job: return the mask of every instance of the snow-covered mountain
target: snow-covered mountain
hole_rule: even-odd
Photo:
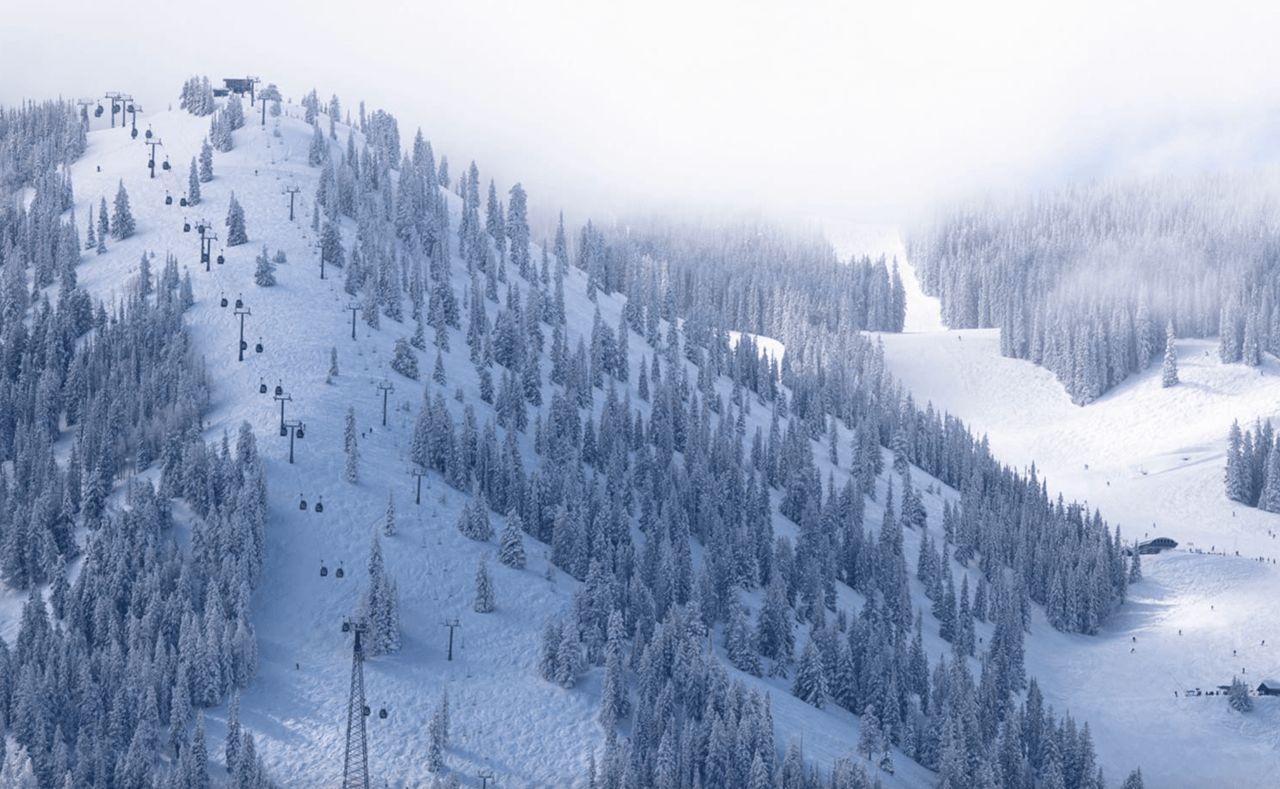
[[[531,291],[554,303],[555,289],[537,273],[553,242],[534,236],[529,279],[490,250],[505,279],[485,298],[486,276],[458,245],[466,197],[439,186],[449,225],[433,263],[390,255],[355,294],[347,290],[351,250],[361,249],[370,225],[338,216],[347,266],[323,265],[317,192],[344,189],[339,167],[312,166],[317,132],[294,103],[279,118],[250,108],[230,151],[217,153],[198,206],[183,207],[189,165],[210,133],[210,120],[178,109],[138,119],[148,137],[96,122],[83,156],[69,166],[78,223],[125,185],[136,224],[136,234],[85,254],[77,270],[79,286],[114,310],[134,293],[143,255],[175,256],[195,298],[183,317],[211,385],[202,437],[215,445],[251,426],[267,484],[264,564],[249,605],[257,637],[257,675],[239,697],[239,719],[276,784],[303,787],[338,784],[344,770],[353,639],[341,626],[361,610],[373,540],[398,593],[400,648],[363,663],[371,786],[420,787],[447,776],[469,786],[588,786],[592,777],[665,786],[748,785],[935,786],[940,774],[915,762],[931,760],[948,776],[1010,787],[1031,776],[1092,787],[1094,771],[1054,776],[1027,747],[1025,773],[982,768],[983,755],[920,755],[916,740],[942,747],[961,739],[954,731],[915,732],[922,698],[912,699],[889,751],[892,768],[863,758],[865,710],[807,703],[793,694],[810,640],[840,660],[859,626],[869,595],[840,581],[818,592],[817,613],[786,620],[796,642],[786,671],[760,676],[730,666],[731,616],[717,616],[700,643],[693,612],[624,634],[624,682],[635,713],[608,727],[599,721],[602,698],[613,687],[605,661],[579,667],[567,688],[543,678],[548,621],[584,622],[584,609],[606,598],[638,621],[651,593],[631,586],[586,592],[562,558],[580,547],[535,539],[538,527],[525,525],[523,569],[498,562],[504,512],[486,512],[494,535],[477,541],[458,529],[463,510],[480,517],[472,486],[417,465],[425,411],[473,433],[482,474],[507,475],[514,455],[531,479],[568,478],[588,503],[542,515],[562,535],[575,517],[583,545],[613,527],[629,534],[609,549],[588,545],[597,561],[689,570],[662,583],[692,582],[689,610],[713,609],[720,548],[741,546],[689,514],[625,503],[618,480],[640,497],[646,475],[685,491],[695,461],[679,451],[667,468],[648,468],[669,416],[651,371],[660,358],[663,383],[700,421],[680,427],[735,442],[740,456],[791,441],[812,453],[818,492],[770,489],[765,555],[807,550],[819,515],[783,517],[808,495],[815,513],[850,484],[873,542],[897,519],[907,476],[930,530],[898,526],[907,606],[921,613],[920,648],[930,668],[953,658],[953,646],[941,637],[929,582],[916,577],[922,546],[937,546],[962,494],[916,466],[894,469],[897,410],[868,424],[824,416],[817,430],[784,410],[806,407],[805,391],[787,388],[778,399],[745,391],[694,348],[663,317],[654,336],[629,329],[624,295],[597,290],[593,270],[565,267],[562,327],[543,320],[536,397],[501,365],[485,365],[488,340],[467,336],[478,303],[494,336]],[[1025,664],[1065,741],[1082,747],[1075,726],[1087,724],[1109,787],[1138,766],[1154,786],[1268,786],[1278,779],[1273,698],[1243,717],[1219,697],[1184,693],[1280,673],[1268,656],[1276,618],[1265,610],[1275,578],[1274,516],[1229,505],[1220,485],[1227,425],[1273,412],[1280,368],[1269,358],[1261,372],[1218,364],[1201,341],[1179,341],[1181,385],[1162,390],[1155,369],[1132,378],[1086,409],[1075,407],[1047,371],[1001,356],[994,331],[946,332],[903,257],[907,333],[879,335],[887,368],[919,405],[961,418],[997,461],[1044,479],[1049,499],[1083,500],[1127,536],[1173,536],[1179,549],[1143,559],[1143,577],[1093,636],[1057,631],[1040,605],[1030,605]],[[417,329],[405,292],[430,265],[463,307],[446,349],[407,345]],[[576,386],[552,382],[555,335],[562,330],[564,352],[610,344],[626,366],[585,385],[588,401],[555,408]],[[566,412],[616,445],[618,412],[644,420],[623,448],[579,466],[585,438],[566,457],[543,445]],[[717,664],[674,701],[646,688],[639,632],[648,643],[665,644],[672,666]],[[838,253],[903,255],[895,232],[854,228],[834,235]],[[707,732],[669,708],[711,695],[719,677],[740,684],[737,710],[696,711]],[[333,162],[383,143],[336,120],[321,153]],[[212,772],[222,782],[229,700],[205,711]],[[986,645],[1000,638],[993,590],[989,615],[971,623],[978,645],[964,666],[981,677]],[[432,719],[447,692],[450,723],[443,770],[430,773]],[[977,560],[946,563],[941,574],[965,590],[987,585]],[[739,596],[755,628],[770,604],[768,584],[742,582]],[[26,589],[5,591],[3,638],[19,641]],[[189,551],[202,517],[176,499],[174,537]],[[248,244],[225,246],[232,193],[246,215]],[[369,290],[389,274],[404,311],[398,322]],[[867,430],[884,469],[860,478],[858,436]],[[493,581],[494,611],[476,612],[477,570],[483,560]],[[256,258],[284,254],[269,288],[255,284]],[[511,397],[528,411],[525,430],[489,425],[514,413]],[[861,683],[864,703],[894,696],[872,676]],[[645,748],[615,744],[652,735],[650,715],[669,736]],[[217,234],[207,268],[200,260],[199,226]],[[393,369],[398,347],[422,372],[415,380]],[[759,755],[714,766],[718,747]],[[784,346],[766,336],[753,345],[778,362]],[[791,590],[785,611],[800,611],[813,589]],[[790,754],[800,754],[816,773],[800,779]],[[583,655],[608,650],[584,629]],[[751,733],[758,720],[771,720],[774,738]],[[705,522],[740,513],[709,497],[718,511]],[[156,177],[149,177],[147,140],[156,144]],[[165,750],[154,775],[172,776]],[[356,462],[346,432],[353,412]],[[823,666],[833,687],[841,665]],[[624,767],[628,752],[653,755]],[[399,178],[395,163],[373,177]],[[140,477],[159,481],[159,462]],[[553,469],[568,456],[575,470]]]

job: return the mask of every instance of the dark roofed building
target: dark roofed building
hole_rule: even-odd
[[[1139,544],[1138,549],[1139,553],[1145,555],[1157,554],[1164,550],[1176,548],[1178,544],[1175,540],[1165,537],[1160,537],[1145,541]]]
[[[1280,696],[1280,680],[1272,679],[1267,679],[1261,682],[1257,688],[1258,695],[1271,696]]]

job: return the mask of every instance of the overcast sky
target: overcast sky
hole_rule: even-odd
[[[1118,173],[1163,171],[1273,160],[1280,143],[1280,2],[930,1],[755,2],[751,0],[456,0],[449,2],[222,0],[181,6],[125,0],[65,0],[6,11],[0,25],[0,104],[10,106],[25,98],[100,96],[111,89],[135,94],[148,112],[176,103],[182,82],[193,73],[215,78],[253,74],[275,83],[295,101],[312,87],[354,109],[360,99],[397,116],[406,146],[418,126],[457,172],[472,160],[504,190],[521,180],[538,208],[562,206],[580,217],[640,205],[745,210],[796,217],[891,221],[931,201],[988,189],[1031,188]]]

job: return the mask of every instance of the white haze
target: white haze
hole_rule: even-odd
[[[1021,189],[1113,174],[1242,165],[1275,158],[1280,63],[1271,40],[1280,25],[1280,4],[1258,2],[1203,4],[1156,2],[803,2],[791,4],[711,0],[389,2],[224,2],[175,6],[154,3],[73,0],[6,11],[0,30],[0,105],[51,97],[101,96],[108,89],[133,93],[149,112],[172,105],[186,76],[260,76],[296,101],[314,86],[325,101],[335,92],[353,115],[360,100],[397,116],[405,146],[419,125],[456,174],[472,160],[503,189],[520,179],[542,212],[562,206],[579,218],[643,207],[743,211],[774,216],[893,221],[918,206],[981,189]]]

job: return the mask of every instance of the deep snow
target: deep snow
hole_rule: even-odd
[[[1162,389],[1159,360],[1088,407],[1073,406],[1050,372],[1024,361],[1000,357],[998,330],[925,331],[912,321],[912,313],[937,313],[937,302],[909,289],[908,333],[882,336],[888,366],[917,400],[961,417],[976,435],[987,434],[994,456],[1019,469],[1034,464],[1049,490],[1098,508],[1111,525],[1119,523],[1127,540],[1167,535],[1180,543],[1176,550],[1143,558],[1144,579],[1130,588],[1129,598],[1096,637],[1063,635],[1038,622],[1026,642],[1028,672],[1038,677],[1048,703],[1090,723],[1099,758],[1112,782],[1139,765],[1150,787],[1272,787],[1280,785],[1280,698],[1257,698],[1254,712],[1244,715],[1230,711],[1223,696],[1185,697],[1186,689],[1215,689],[1238,675],[1253,686],[1280,673],[1280,619],[1273,607],[1280,588],[1280,517],[1227,501],[1223,481],[1228,427],[1238,417],[1243,428],[1276,416],[1280,399],[1280,363],[1266,355],[1261,369],[1220,363],[1213,340],[1178,340],[1179,385]]]
[[[257,432],[271,482],[267,564],[253,604],[260,648],[260,674],[242,699],[242,717],[275,779],[284,787],[334,784],[340,779],[351,646],[339,627],[366,581],[365,560],[392,491],[399,516],[399,534],[381,538],[388,568],[400,585],[405,648],[365,664],[368,702],[390,714],[370,719],[370,764],[375,786],[423,786],[426,723],[445,685],[452,703],[453,736],[445,761],[470,786],[489,768],[500,786],[568,786],[584,779],[589,752],[604,741],[595,717],[599,671],[569,692],[538,679],[534,666],[543,617],[567,613],[575,583],[561,572],[548,580],[544,546],[526,538],[530,566],[518,572],[492,562],[498,610],[485,616],[471,612],[476,562],[498,545],[474,543],[458,534],[453,523],[467,497],[431,474],[423,479],[421,506],[404,458],[424,386],[389,371],[392,345],[414,327],[384,319],[378,332],[359,322],[355,341],[340,269],[321,281],[309,222],[318,170],[306,166],[310,128],[294,117],[259,125],[257,109],[246,107],[247,127],[235,133],[236,150],[215,156],[215,176],[197,209],[179,208],[189,164],[208,128],[208,120],[170,111],[139,120],[162,140],[173,169],[147,178],[145,147],[122,129],[93,131],[87,154],[73,166],[79,223],[125,179],[139,231],[101,257],[86,252],[79,282],[104,299],[121,292],[144,250],[177,255],[194,279],[197,302],[188,314],[195,346],[205,355],[215,385],[207,438],[214,441],[247,419]],[[1090,724],[1100,759],[1113,786],[1138,765],[1151,786],[1268,786],[1280,784],[1277,700],[1261,699],[1251,716],[1231,712],[1222,697],[1185,698],[1184,689],[1225,684],[1243,668],[1251,682],[1280,672],[1266,641],[1280,649],[1277,615],[1270,611],[1278,569],[1244,557],[1280,557],[1280,518],[1227,503],[1221,482],[1227,426],[1272,414],[1280,397],[1280,366],[1269,357],[1262,371],[1219,365],[1209,342],[1179,341],[1181,385],[1163,391],[1156,366],[1086,408],[1073,407],[1048,372],[999,355],[995,331],[943,331],[936,302],[922,296],[894,231],[842,226],[831,232],[842,256],[883,253],[898,259],[908,292],[907,334],[882,336],[891,370],[924,402],[962,417],[976,433],[987,433],[996,456],[1018,468],[1034,462],[1052,491],[1087,501],[1132,538],[1161,533],[1181,542],[1176,552],[1144,559],[1145,578],[1097,638],[1053,632],[1038,612],[1027,645],[1028,667],[1055,708]],[[838,709],[816,710],[789,696],[786,680],[752,680],[770,689],[780,745],[793,738],[821,765],[851,753],[858,734],[857,718]],[[182,219],[207,219],[220,234],[232,187],[246,211],[250,244],[221,251],[227,263],[204,272],[195,235],[182,233]],[[453,332],[444,395],[458,420],[457,386],[485,419],[461,334]],[[360,431],[361,483],[343,482],[342,423],[348,406],[355,406]],[[289,391],[285,417],[307,423],[290,465],[288,440],[278,437],[279,404],[257,390],[260,381]],[[574,271],[566,284],[572,345],[592,320],[581,276]],[[253,260],[265,243],[288,254],[272,289],[252,284]],[[936,778],[896,753],[897,775],[883,776],[886,786],[932,786]],[[217,301],[222,294],[248,305],[246,361],[237,363],[238,319]],[[220,757],[225,706],[209,712],[210,752]],[[942,489],[916,470],[916,484],[941,491],[925,495],[932,522],[938,523]],[[616,327],[621,299],[601,296],[602,317]],[[449,617],[460,618],[452,662],[445,659]],[[933,626],[925,636],[930,656],[950,651]],[[651,352],[634,333],[630,344],[633,369]],[[378,382],[394,383],[385,429]],[[292,224],[282,186],[301,186]],[[340,375],[326,385],[331,347],[338,348]],[[434,361],[434,350],[418,355],[425,380]],[[908,561],[914,561],[918,535],[907,532]],[[1188,550],[1212,547],[1234,555],[1210,556]],[[858,596],[842,589],[841,605],[855,607]],[[867,522],[878,522],[880,505],[868,503]],[[764,425],[769,413],[758,407],[750,418]],[[829,467],[821,450],[816,456],[824,478]],[[535,466],[526,435],[526,470]]]

